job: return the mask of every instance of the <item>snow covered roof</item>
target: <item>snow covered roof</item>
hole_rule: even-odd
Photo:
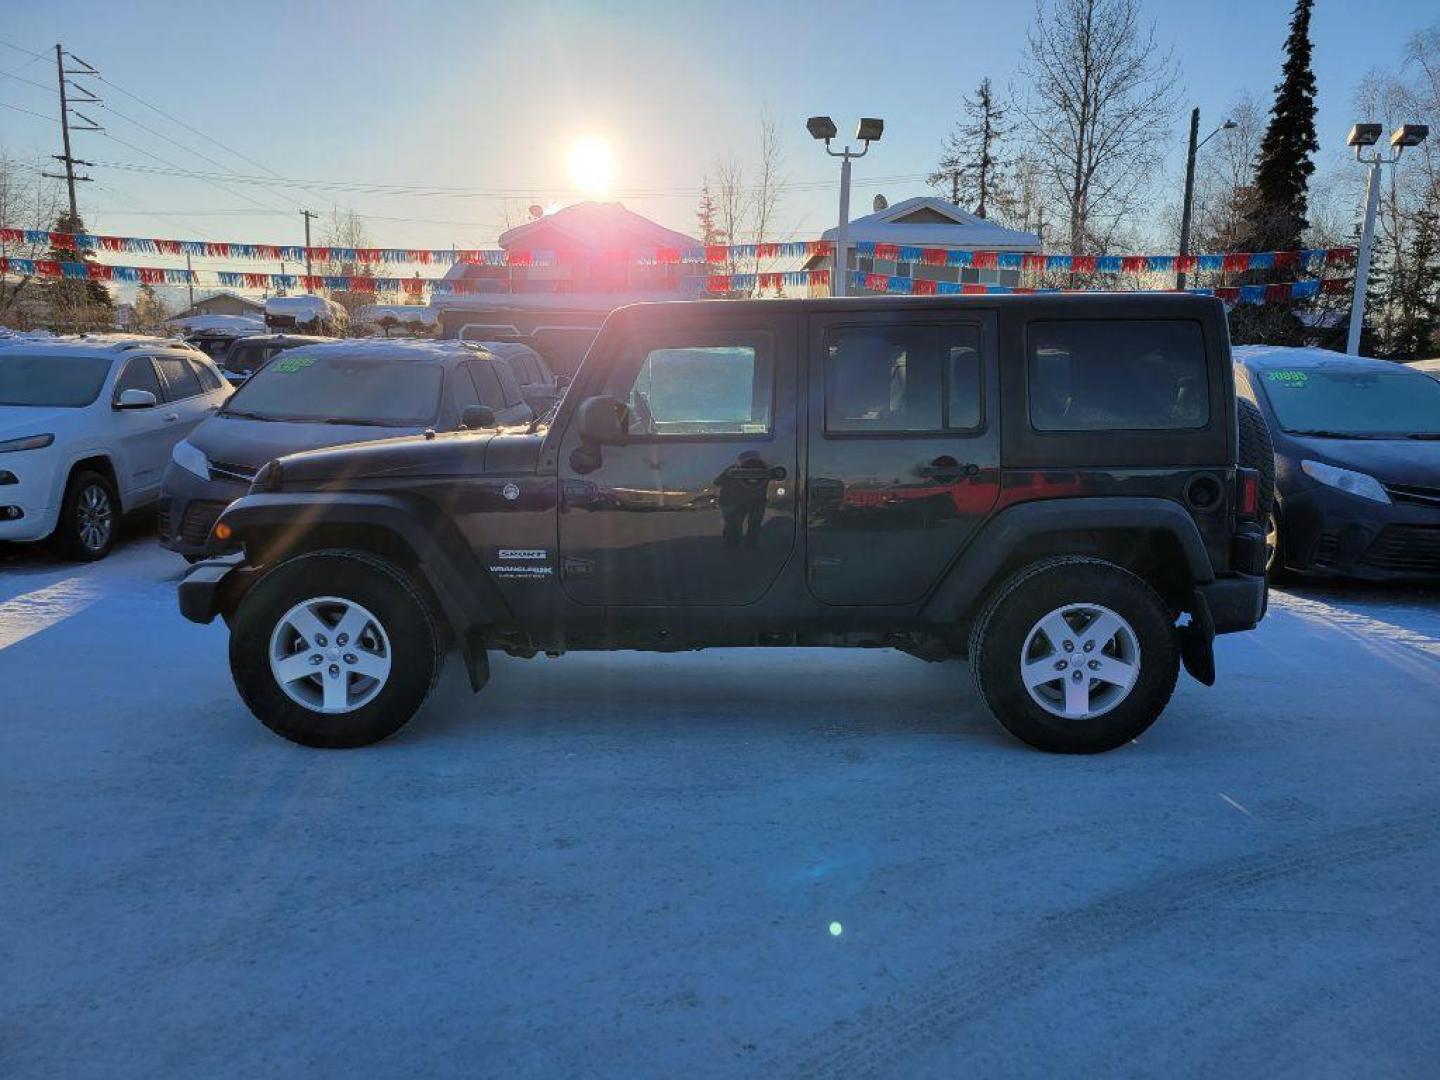
[[[420,322],[429,325],[435,324],[438,320],[437,312],[428,305],[377,304],[365,306],[359,309],[359,316],[362,321],[369,323],[377,323],[387,316],[399,322]]]
[[[939,198],[922,196],[904,200],[885,209],[851,221],[848,232],[849,242],[888,243],[909,246],[954,248],[971,250],[1039,252],[1042,244],[1036,234],[1010,229],[979,217]],[[822,238],[832,240],[836,238],[836,229],[831,228],[822,233]]]
[[[586,202],[574,204],[506,231],[499,238],[500,246],[507,250],[581,250],[599,252],[607,250],[698,246],[698,240],[663,226],[616,203]]]
[[[487,350],[473,342],[450,339],[376,338],[362,338],[326,341],[313,345],[298,346],[288,354],[318,357],[437,361],[458,356],[474,356]]]
[[[297,323],[336,318],[344,313],[344,309],[338,304],[323,297],[308,294],[293,296],[269,296],[264,303],[265,316],[281,316],[294,318]]]
[[[204,314],[200,315],[178,316],[167,319],[166,324],[192,332],[232,332],[238,335],[261,333],[266,329],[263,319],[257,317],[216,314]]]
[[[261,302],[252,297],[246,296],[229,289],[219,289],[208,292],[195,301],[191,307],[198,306],[217,298],[230,298],[258,312],[263,308]]]

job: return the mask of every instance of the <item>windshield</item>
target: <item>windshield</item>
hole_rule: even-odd
[[[1355,436],[1404,437],[1416,434],[1440,432],[1440,382],[1403,368],[1392,371],[1337,367],[1328,369],[1264,369],[1257,377],[1283,429],[1290,433],[1321,432]]]
[[[111,360],[106,357],[59,355],[44,356],[0,354],[0,405],[23,406],[84,407],[95,401],[109,371]]]
[[[417,426],[431,423],[437,415],[443,371],[437,364],[367,358],[310,356],[295,350],[277,358],[250,378],[229,400],[223,412],[261,419],[373,423],[391,426]]]

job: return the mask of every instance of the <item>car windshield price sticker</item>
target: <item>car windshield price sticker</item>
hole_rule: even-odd
[[[1271,383],[1296,388],[1304,388],[1308,383],[1308,372],[1296,370],[1272,370],[1264,372],[1265,380]]]
[[[274,365],[276,372],[283,374],[288,374],[297,372],[314,364],[314,359],[306,356],[289,356],[278,359]]]

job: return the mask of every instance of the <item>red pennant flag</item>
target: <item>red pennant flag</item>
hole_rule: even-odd
[[[1016,294],[1033,294],[1036,290],[1032,287],[1013,287],[1012,292]]]
[[[24,236],[23,230],[14,228],[0,228],[0,242],[9,243],[19,243],[23,242]]]
[[[423,294],[424,284],[423,280],[418,278],[407,278],[402,281],[402,289],[407,294],[416,295]]]
[[[681,254],[680,249],[672,247],[656,248],[655,258],[657,263],[664,264],[678,264],[681,260]]]
[[[1072,257],[1071,264],[1072,273],[1095,273],[1097,270],[1097,256],[1092,256],[1077,255]]]
[[[705,261],[708,263],[725,263],[729,257],[729,248],[725,245],[709,245],[705,247]]]
[[[884,275],[873,273],[868,273],[865,278],[865,288],[870,291],[885,292],[887,288],[888,278]]]
[[[1215,289],[1215,295],[1223,301],[1235,302],[1239,300],[1241,292],[1238,287],[1223,287]]]
[[[359,292],[367,292],[371,293],[376,292],[375,279],[373,276],[365,276],[352,276],[349,281],[349,285],[350,291]]]
[[[526,250],[516,250],[507,252],[507,261],[508,265],[516,267],[528,267],[532,265],[533,256],[533,252]]]
[[[310,257],[315,261],[325,262],[330,261],[331,251],[330,247],[317,247],[308,249]]]
[[[178,255],[182,254],[181,246],[178,240],[154,240],[158,252],[162,254],[174,255]]]
[[[165,271],[160,268],[143,267],[139,271],[141,282],[147,284],[165,284]]]
[[[1185,273],[1190,273],[1196,270],[1198,263],[1198,257],[1194,255],[1180,255],[1176,257],[1176,267],[1177,271]]]
[[[977,269],[995,269],[998,265],[998,253],[991,251],[978,251],[973,253],[972,266]]]
[[[783,274],[774,272],[767,272],[759,275],[759,288],[763,291],[767,289],[773,289],[777,291],[783,286]]]
[[[214,257],[223,258],[230,256],[230,247],[228,243],[218,242],[219,243],[206,242],[204,245],[204,252],[207,257]]]
[[[1283,283],[1270,284],[1266,286],[1265,298],[1266,302],[1278,302],[1291,300],[1292,286],[1289,282]]]
[[[76,246],[75,239],[73,234],[58,232],[49,233],[50,245],[54,248],[61,250],[75,250]]]
[[[827,268],[818,270],[810,271],[810,284],[814,286],[820,286],[829,287],[830,283],[830,272]]]
[[[947,254],[945,249],[939,248],[923,248],[922,254],[921,264],[929,266],[946,266]]]
[[[764,260],[771,259],[778,257],[779,249],[779,245],[775,243],[762,243],[757,246],[757,258]]]
[[[730,291],[730,276],[722,274],[710,275],[707,279],[707,291],[712,292],[726,292]],[[707,247],[707,257],[709,250]]]
[[[961,286],[961,292],[965,295],[982,295],[986,293],[986,286],[982,284],[970,283],[966,283]]]
[[[895,244],[885,243],[878,243],[875,245],[874,258],[878,260],[893,261],[898,261],[899,257],[899,246]]]
[[[1328,294],[1341,294],[1349,292],[1351,288],[1351,283],[1348,279],[1339,278],[1335,279],[1325,279],[1322,283],[1322,292]]]
[[[1122,271],[1128,273],[1142,273],[1148,271],[1148,257],[1144,256],[1125,256],[1122,261]]]
[[[86,263],[87,275],[90,280],[111,280],[113,277],[113,268],[107,265],[95,263]]]
[[[1046,256],[1042,254],[1028,253],[1022,256],[1022,268],[1026,270],[1043,271],[1046,266]]]
[[[812,257],[832,257],[834,252],[833,246],[831,242],[826,240],[806,242],[806,248],[807,256]]]
[[[1326,264],[1333,265],[1347,261],[1355,255],[1355,248],[1345,247],[1341,248],[1336,248],[1328,249],[1326,253]]]
[[[101,236],[99,240],[101,248],[108,251],[125,251],[125,242],[123,238],[108,236]]]
[[[1250,253],[1226,253],[1223,258],[1222,270],[1226,272],[1240,272],[1247,271],[1250,267],[1251,257]]]
[[[1296,266],[1299,260],[1300,252],[1296,251],[1278,251],[1273,253],[1273,266],[1276,268],[1290,268]]]
[[[916,295],[921,295],[932,296],[937,294],[937,282],[931,279],[915,278],[912,282],[912,292]]]
[[[301,275],[300,279],[302,287],[308,292],[312,292],[323,288],[323,277],[318,275]]]
[[[42,277],[61,277],[62,275],[59,262],[52,260],[35,260],[36,275]]]

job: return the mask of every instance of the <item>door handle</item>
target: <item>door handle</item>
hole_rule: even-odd
[[[764,466],[730,466],[723,475],[731,479],[744,480],[784,480],[788,474],[783,466],[768,467]]]
[[[844,481],[828,478],[816,478],[810,479],[809,488],[811,499],[817,502],[837,502],[842,499],[844,490]]]
[[[163,418],[166,423],[177,422],[179,419],[179,414],[174,412],[164,414]]]
[[[958,476],[962,474],[967,477],[976,475],[979,471],[979,466],[973,463],[962,464],[950,459],[940,458],[930,463],[917,467],[916,471],[919,476],[928,477]]]

